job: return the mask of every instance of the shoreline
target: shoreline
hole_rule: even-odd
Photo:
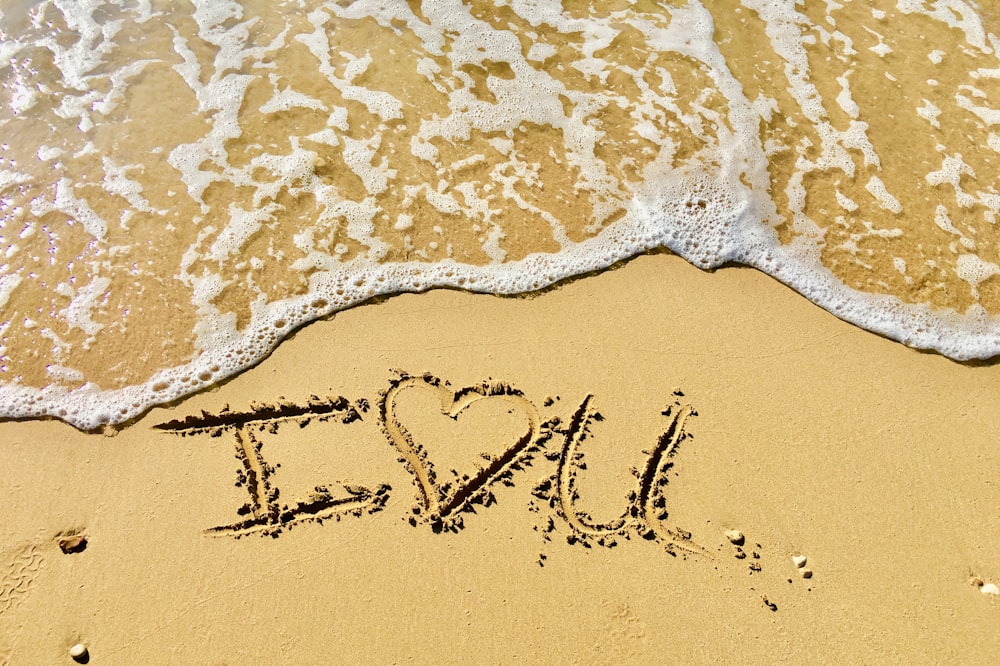
[[[298,315],[278,317],[279,328],[290,327],[290,332],[270,338],[266,354],[251,352],[249,362],[244,351],[239,351],[238,370],[220,369],[218,364],[225,364],[216,353],[207,353],[187,364],[163,370],[142,383],[109,390],[89,390],[86,385],[60,394],[12,383],[0,388],[0,393],[9,403],[17,394],[26,404],[0,418],[0,423],[50,419],[66,422],[81,432],[105,432],[110,434],[139,422],[153,409],[173,407],[204,391],[211,391],[261,364],[284,343],[311,325],[332,319],[354,309],[379,305],[403,295],[416,296],[436,291],[449,291],[475,296],[521,299],[536,298],[575,282],[617,270],[639,259],[663,255],[684,258],[666,246],[657,246],[640,253],[624,256],[606,267],[570,274],[536,289],[521,291],[484,292],[479,285],[474,288],[448,284],[430,286],[414,291],[378,293],[313,319],[302,310]],[[815,300],[782,278],[795,270],[768,256],[762,263],[776,267],[772,273],[750,258],[744,263],[732,261],[716,266],[700,266],[708,274],[732,268],[756,271],[820,309],[854,327],[915,351],[940,356],[955,363],[971,366],[990,366],[1000,363],[1000,354],[982,357],[957,351],[965,345],[988,344],[989,333],[979,333],[977,338],[961,334],[978,325],[985,330],[990,328],[989,320],[999,320],[988,315],[975,319],[969,312],[962,314],[949,310],[941,311],[902,302],[891,296],[858,292],[837,281],[832,275],[820,274],[820,285],[812,291],[822,292]],[[924,322],[924,326],[915,326],[913,336],[904,340],[892,336],[889,331],[906,317]],[[883,302],[883,320],[863,325],[855,321],[858,311],[874,310],[873,300]],[[179,391],[176,397],[165,400],[142,395],[143,391],[167,390],[179,376],[182,386],[172,390]],[[260,339],[260,326],[240,332],[241,340]],[[82,407],[98,413],[98,418],[80,414]],[[136,398],[131,407],[124,406],[122,396]],[[339,278],[327,276],[327,283],[347,278],[341,274]],[[294,301],[314,300],[311,293]],[[198,370],[212,366],[207,375]],[[942,348],[950,349],[953,353],[947,355]],[[295,308],[286,304],[282,311]],[[120,413],[110,416],[117,409]]]

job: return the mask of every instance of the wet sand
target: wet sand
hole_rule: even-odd
[[[738,267],[703,273],[678,258],[660,253],[526,299],[437,291],[355,308],[300,330],[255,369],[169,408],[158,408],[113,436],[82,433],[58,421],[0,423],[0,493],[6,504],[0,527],[0,663],[71,663],[70,646],[86,644],[91,663],[396,663],[805,662],[992,662],[1000,645],[996,629],[1000,600],[969,581],[1000,582],[997,534],[1000,368],[964,365],[902,346],[843,323],[759,272]]]

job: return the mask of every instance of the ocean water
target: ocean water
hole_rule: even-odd
[[[56,416],[84,429],[127,419],[248,368],[303,323],[380,295],[446,286],[505,295],[536,290],[569,276],[592,272],[657,247],[666,247],[705,269],[738,262],[768,273],[843,319],[905,343],[963,360],[1000,355],[1000,170],[1000,12],[993,3],[952,0],[674,0],[334,1],[3,1],[0,13],[0,417]]]

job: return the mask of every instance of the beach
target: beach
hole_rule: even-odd
[[[765,275],[741,267],[703,273],[675,256],[657,253],[527,299],[438,290],[348,310],[298,331],[255,369],[168,408],[158,408],[116,432],[85,434],[55,420],[2,423],[3,497],[0,653],[11,663],[68,663],[71,645],[86,644],[92,663],[333,663],[686,662],[990,662],[996,657],[998,600],[969,581],[1000,581],[996,526],[1000,375],[992,364],[966,365],[904,347],[838,320]],[[494,499],[436,522],[422,508],[418,478],[380,422],[380,400],[393,398],[387,413],[426,453],[444,487],[453,468],[471,476],[524,438],[530,408],[510,399],[519,393],[537,412],[540,432],[553,416],[563,423],[532,459],[488,487]],[[155,426],[227,413],[265,413],[268,406],[309,405],[330,419],[239,426],[253,433],[286,517],[236,529],[248,491],[233,429],[187,433]],[[659,513],[600,542],[627,508],[648,461],[659,449],[669,458]],[[586,397],[599,417],[575,449],[575,497],[566,505],[541,485],[563,466],[564,435]],[[489,386],[453,419],[442,413],[440,389]],[[291,515],[320,486],[355,503]],[[67,534],[85,535],[85,549],[63,554],[57,540]],[[665,451],[660,441],[686,405],[688,416]],[[390,485],[379,507],[361,489],[375,490]],[[394,394],[388,389],[404,375],[413,381]],[[343,395],[347,406],[316,407]]]
[[[0,664],[483,663],[994,663],[1000,643],[1000,479],[1000,226],[1000,41],[995,10],[965,0],[798,3],[792,0],[553,2],[547,0],[74,2],[54,0],[0,6],[0,499]]]

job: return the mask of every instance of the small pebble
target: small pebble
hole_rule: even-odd
[[[979,589],[983,594],[987,594],[996,596],[1000,596],[1000,588],[997,584],[993,583],[986,583]]]
[[[87,539],[85,535],[81,534],[62,536],[58,540],[58,544],[62,552],[66,554],[78,553],[86,549],[87,545]]]
[[[725,533],[725,535],[730,542],[735,545],[740,546],[745,542],[745,538],[742,532],[738,530],[730,530]]]
[[[804,567],[807,562],[807,557],[803,555],[796,555],[791,558],[794,565],[798,568]]]
[[[810,569],[804,568],[803,567],[800,571],[800,575],[805,579],[811,579],[813,575],[813,573]]]
[[[81,663],[85,663],[88,655],[88,651],[86,646],[80,643],[79,643],[72,646],[69,651],[70,656],[76,661]]]

